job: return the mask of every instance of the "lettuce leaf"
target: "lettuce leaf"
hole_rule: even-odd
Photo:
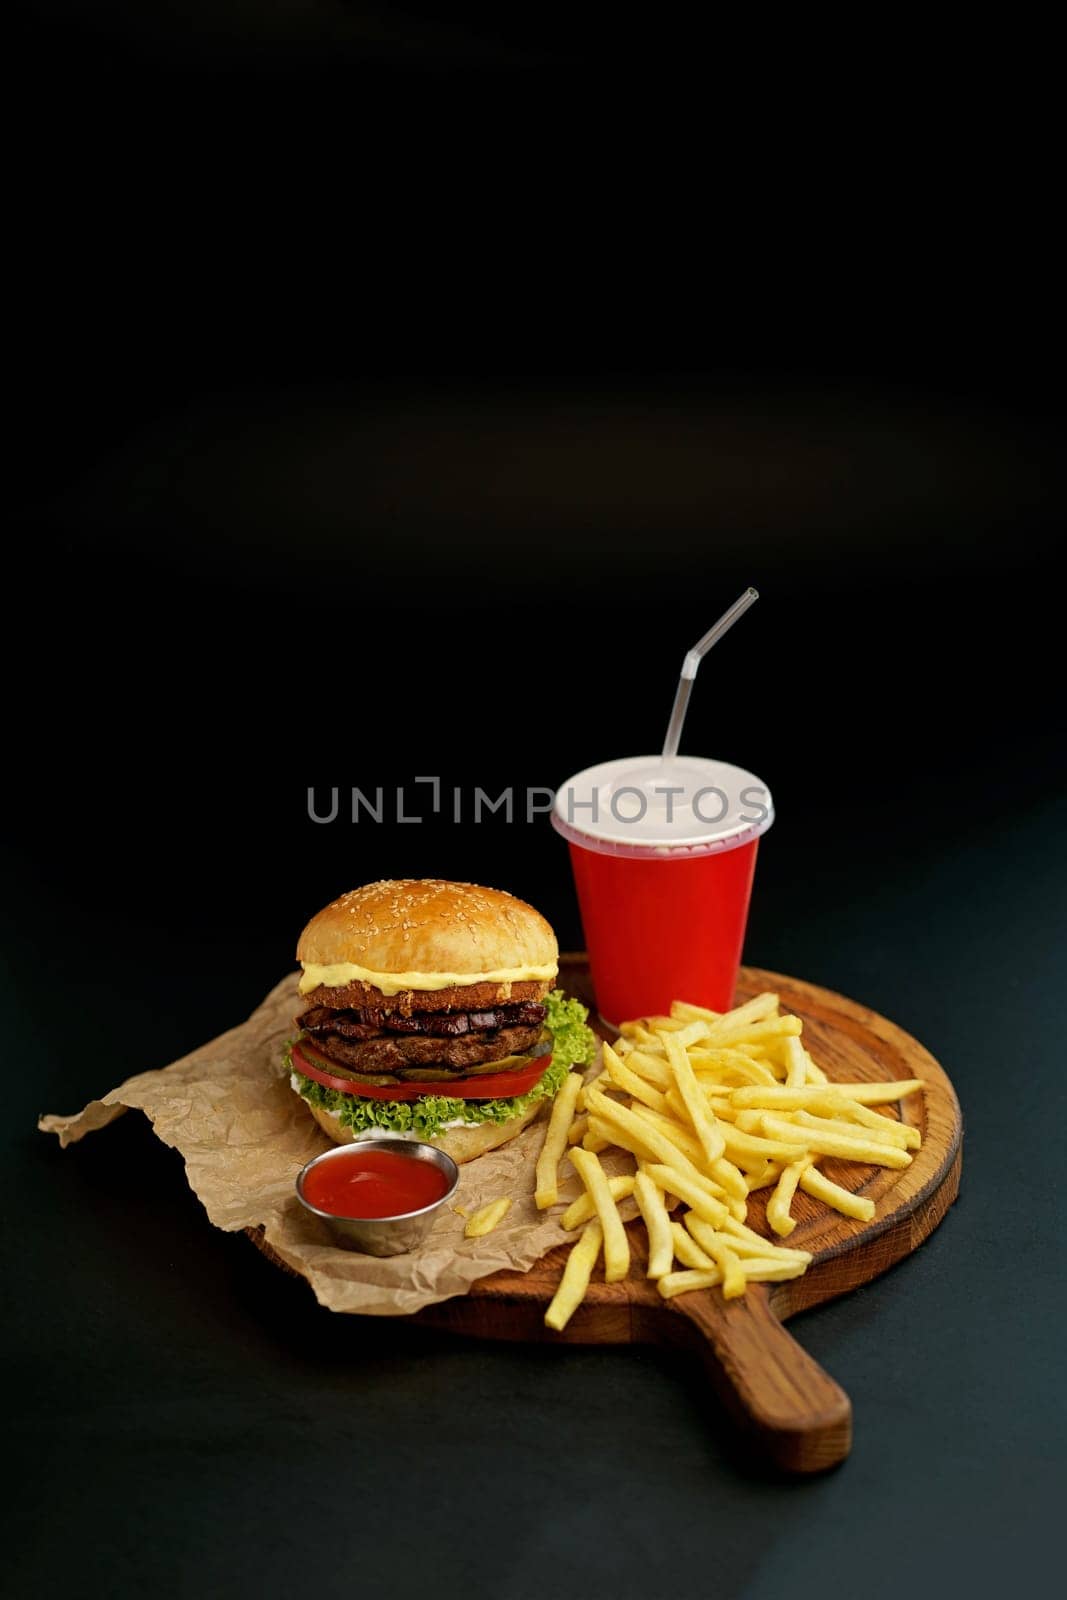
[[[569,1067],[576,1064],[584,1066],[592,1062],[597,1048],[597,1037],[587,1025],[588,1009],[575,998],[566,996],[562,990],[556,988],[546,998],[547,1013],[545,1024],[553,1034],[553,1063],[564,1058]]]
[[[285,1046],[285,1065],[296,1079],[299,1093],[312,1105],[336,1114],[342,1126],[356,1133],[376,1128],[428,1138],[440,1132],[446,1123],[460,1119],[473,1123],[490,1122],[501,1124],[522,1113],[535,1102],[555,1096],[572,1066],[588,1064],[594,1057],[597,1039],[586,1024],[587,1008],[557,989],[546,998],[546,1025],[553,1035],[552,1061],[543,1075],[524,1096],[487,1100],[466,1100],[456,1097],[428,1094],[407,1102],[367,1099],[320,1085],[293,1068],[291,1057],[292,1040]]]

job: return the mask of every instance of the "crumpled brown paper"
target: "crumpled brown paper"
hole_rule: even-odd
[[[563,1205],[539,1213],[533,1204],[534,1166],[544,1138],[547,1110],[510,1143],[463,1166],[454,1202],[468,1211],[507,1194],[513,1203],[502,1223],[488,1236],[464,1239],[464,1218],[446,1205],[425,1242],[415,1253],[379,1259],[334,1246],[326,1225],[305,1211],[295,1196],[295,1176],[311,1157],[332,1146],[291,1086],[281,1054],[299,1008],[296,973],[284,978],[245,1022],[165,1068],[136,1075],[74,1116],[42,1115],[38,1128],[57,1134],[63,1147],[110,1123],[128,1108],[143,1110],[161,1140],[183,1154],[190,1185],[215,1225],[229,1232],[262,1226],[266,1242],[281,1259],[309,1281],[319,1302],[332,1310],[370,1315],[402,1315],[465,1292],[473,1282],[500,1269],[526,1270],[554,1246],[575,1240],[558,1225]],[[561,1200],[570,1200],[580,1191],[572,1175],[560,1188]]]

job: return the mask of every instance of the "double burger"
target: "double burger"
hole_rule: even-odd
[[[513,1139],[550,1102],[573,1065],[591,1061],[596,1046],[582,1005],[555,989],[559,951],[551,925],[530,905],[502,891],[434,878],[378,881],[344,894],[311,919],[297,943],[302,1007],[296,1019],[299,1035],[286,1046],[290,1081],[324,1131],[337,1143],[350,1142],[365,1134],[388,1132],[433,1142],[461,1163]]]

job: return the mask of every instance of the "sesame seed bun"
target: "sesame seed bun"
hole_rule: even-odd
[[[382,974],[402,973],[474,975],[530,967],[556,966],[559,948],[551,926],[533,907],[505,892],[460,882],[424,879],[379,881],[345,893],[312,918],[299,938],[296,958],[303,963],[321,966],[351,964]]]

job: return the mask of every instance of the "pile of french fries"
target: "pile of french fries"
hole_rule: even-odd
[[[801,1018],[780,1012],[778,995],[767,992],[724,1014],[676,1000],[669,1014],[623,1023],[616,1045],[603,1044],[601,1072],[587,1085],[573,1072],[556,1097],[536,1171],[536,1204],[541,1210],[558,1204],[560,1166],[568,1160],[585,1190],[560,1216],[563,1229],[580,1231],[544,1320],[551,1329],[562,1330],[584,1297],[601,1252],[606,1283],[627,1277],[631,1247],[618,1202],[632,1198],[648,1232],[648,1274],[664,1298],[720,1285],[726,1299],[742,1296],[749,1280],[778,1281],[803,1275],[812,1255],[766,1237],[747,1225],[749,1194],[770,1188],[765,1221],[778,1240],[787,1239],[796,1226],[791,1207],[798,1189],[852,1219],[870,1221],[875,1203],[834,1182],[818,1169],[824,1156],[893,1168],[907,1167],[921,1142],[918,1130],[878,1111],[923,1088],[922,1079],[887,1082],[830,1082],[803,1045]],[[609,1177],[599,1158],[606,1152],[627,1152],[634,1171]]]

